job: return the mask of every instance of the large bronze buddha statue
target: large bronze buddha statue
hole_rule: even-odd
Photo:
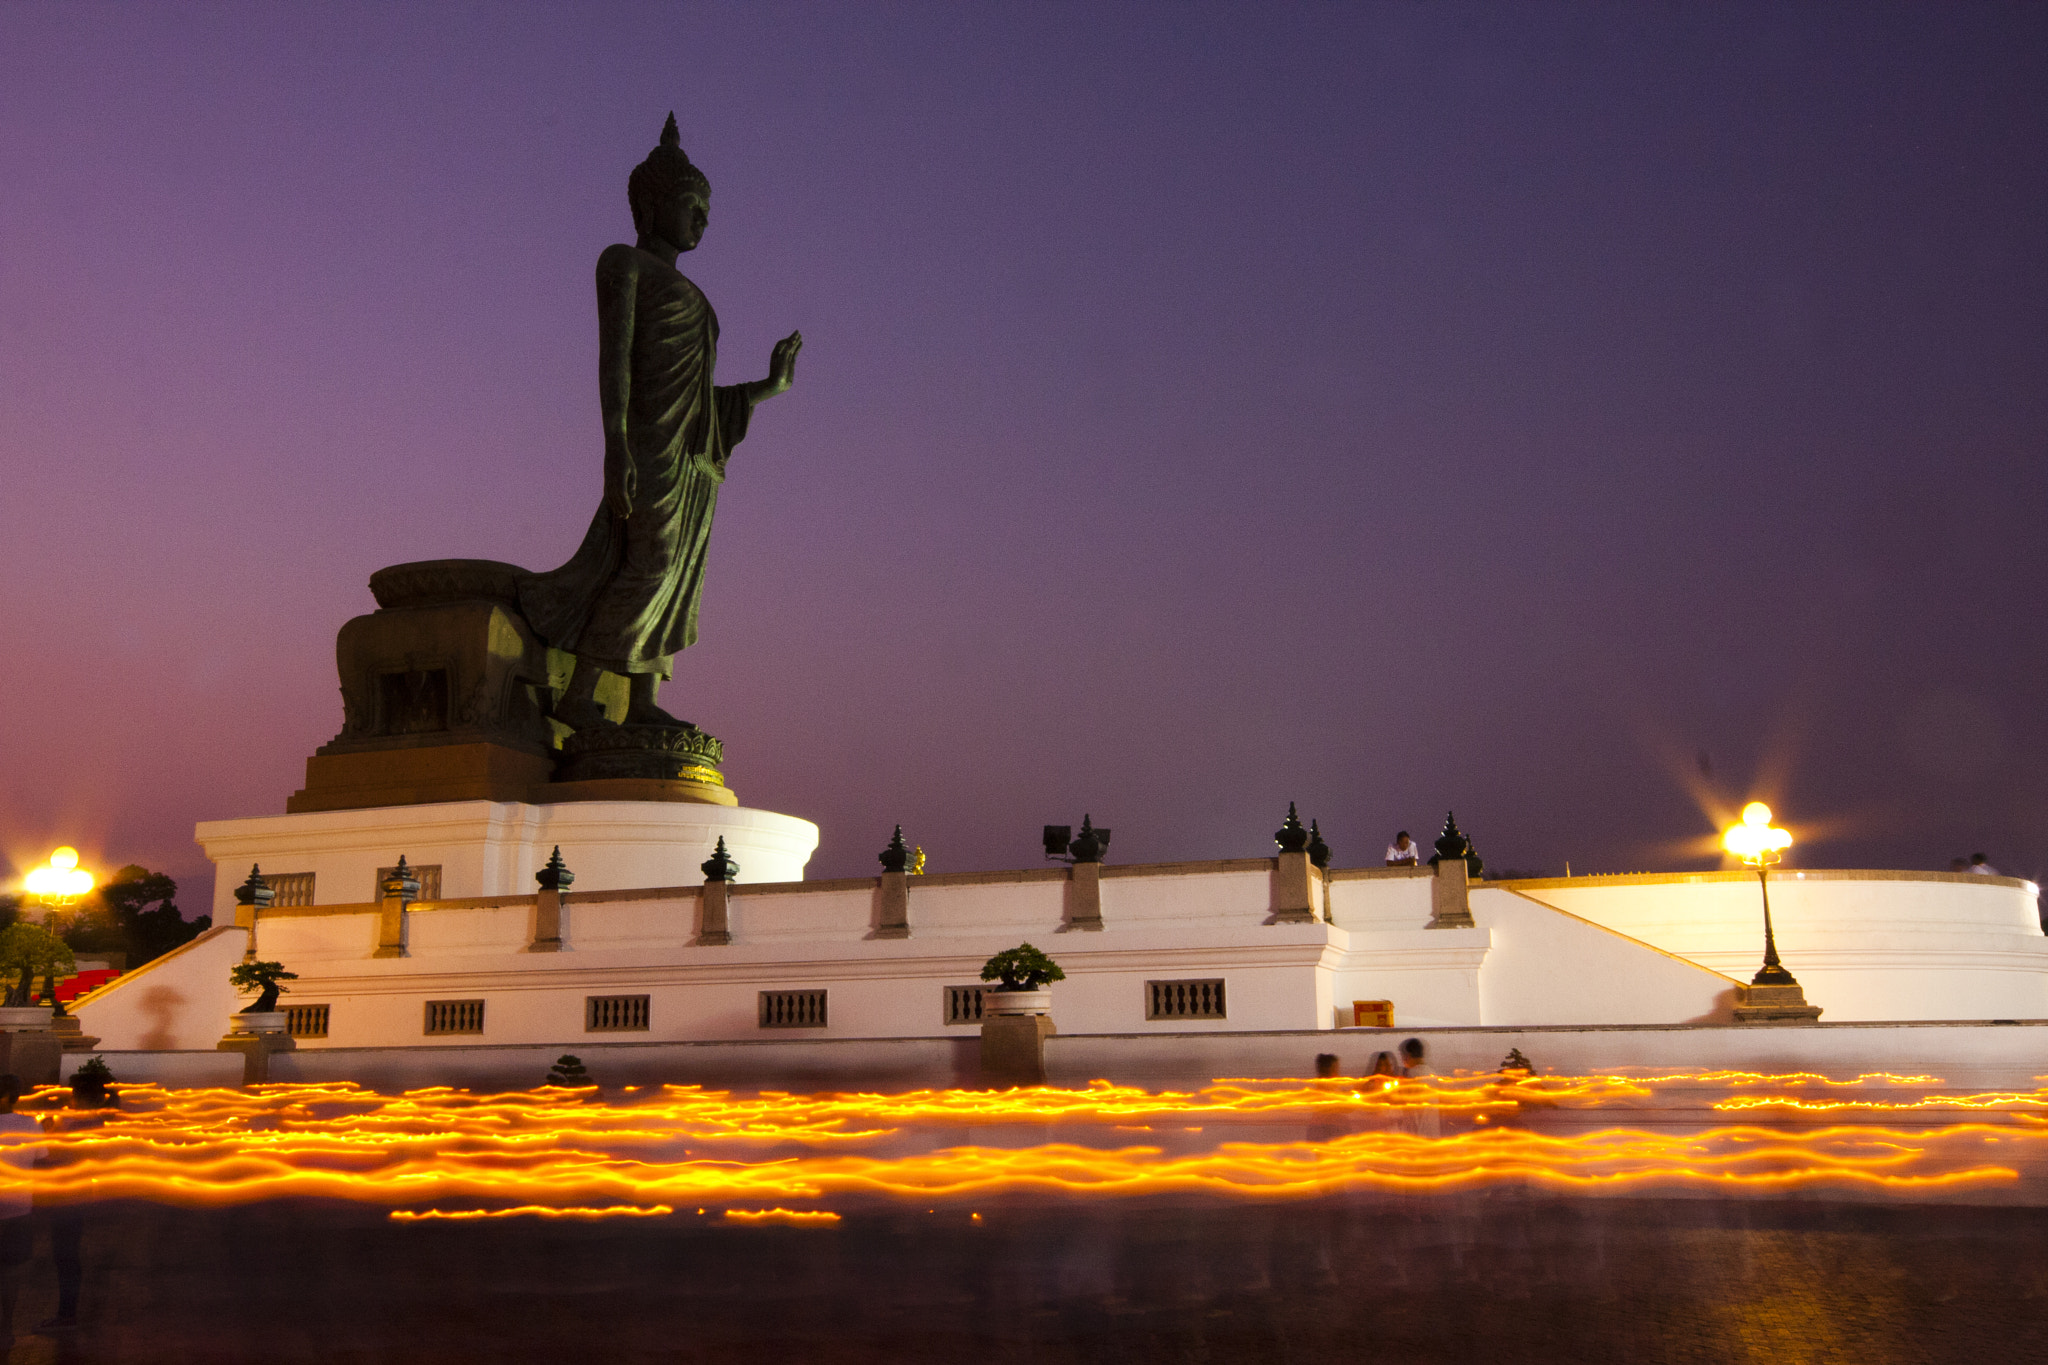
[[[605,723],[595,696],[601,670],[621,674],[631,682],[625,725],[681,725],[654,703],[659,682],[671,676],[673,655],[694,642],[713,513],[731,451],[744,438],[755,405],[790,389],[802,334],[794,333],[774,345],[767,379],[726,386],[714,385],[718,319],[703,293],[674,267],[679,254],[696,248],[708,221],[709,182],[684,154],[672,113],[656,149],[630,175],[628,193],[638,241],[607,247],[597,262],[600,391],[604,438],[604,497],[578,550],[560,569],[528,576],[520,585],[519,605],[534,630],[550,647],[576,655],[575,672],[554,710],[555,718],[578,730]]]

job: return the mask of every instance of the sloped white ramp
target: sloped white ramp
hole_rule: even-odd
[[[229,981],[230,970],[242,960],[248,943],[248,929],[228,924],[208,929],[194,939],[83,996],[70,1007],[86,1034],[99,1036],[99,1051],[212,1049],[229,1028],[229,1016],[250,1002],[236,993]]]
[[[1732,1023],[1737,980],[1509,889],[1475,886],[1468,899],[1475,922],[1492,940],[1479,974],[1480,1020],[1488,1026]]]

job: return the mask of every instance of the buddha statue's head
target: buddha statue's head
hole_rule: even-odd
[[[682,151],[675,116],[670,112],[657,147],[630,173],[628,197],[636,231],[643,237],[656,237],[682,252],[697,246],[708,220],[709,181]]]

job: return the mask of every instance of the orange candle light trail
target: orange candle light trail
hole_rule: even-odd
[[[1930,1192],[2010,1183],[2048,1163],[2048,1091],[1947,1095],[1933,1077],[1871,1076],[1855,1080],[1704,1071],[1643,1077],[1463,1076],[1378,1085],[1364,1081],[1223,1081],[1193,1092],[1152,1092],[1100,1082],[1085,1088],[804,1095],[660,1087],[615,1104],[574,1089],[478,1095],[439,1087],[389,1097],[343,1083],[184,1091],[130,1085],[100,1127],[4,1139],[61,1148],[62,1161],[37,1171],[0,1164],[0,1187],[31,1187],[46,1199],[140,1198],[195,1206],[294,1196],[343,1198],[394,1206],[394,1217],[648,1216],[686,1205],[728,1205],[734,1221],[833,1222],[830,1210],[785,1207],[854,1196],[928,1200],[1019,1190],[1094,1197],[1181,1193],[1257,1198],[1314,1196],[1343,1190],[1448,1191],[1506,1181],[1584,1194],[1660,1188],[1765,1192],[1817,1186],[1882,1193]],[[1847,1114],[1862,1121],[1810,1128],[1728,1125],[1718,1112],[1733,1108]],[[1046,1140],[1027,1145],[977,1143],[989,1125],[1044,1127]],[[1646,1108],[1661,1115],[1654,1127],[1598,1126],[1588,1120],[1627,1120]],[[1531,1131],[1575,1110],[1559,1131]],[[24,1107],[53,1102],[59,1091],[42,1091]],[[449,1202],[510,1207],[441,1210]],[[1916,1127],[1878,1126],[1895,1114]]]

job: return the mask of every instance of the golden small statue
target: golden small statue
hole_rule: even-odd
[[[921,846],[916,846],[913,851],[907,871],[909,875],[922,875],[925,870],[925,853]]]

